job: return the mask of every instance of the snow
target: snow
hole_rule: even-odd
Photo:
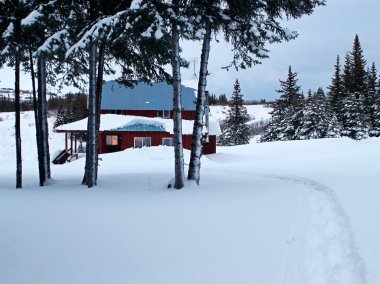
[[[261,143],[230,147],[217,147],[217,154],[204,156],[202,162],[200,187],[190,182],[180,191],[166,188],[173,176],[173,148],[163,146],[128,150],[101,156],[98,187],[90,190],[80,185],[84,169],[84,158],[64,165],[52,165],[52,179],[47,187],[39,188],[35,144],[33,113],[26,112],[22,114],[24,190],[15,190],[14,117],[13,113],[0,113],[0,182],[0,283],[213,283],[328,284],[380,284],[380,242],[380,232],[377,219],[380,213],[378,203],[380,199],[378,165],[380,154],[380,138],[355,141],[347,138]],[[52,153],[62,148],[64,135],[51,132],[50,143]],[[189,161],[189,152],[185,151],[185,161]],[[49,125],[53,125],[53,118],[49,118]]]
[[[251,119],[248,123],[248,124],[252,124],[258,122],[268,122],[272,116],[268,113],[271,111],[271,108],[266,106],[267,105],[244,105],[247,109],[248,114],[250,115]],[[227,106],[210,106],[210,117],[220,122],[226,119],[229,107]]]
[[[150,118],[146,117],[142,118],[139,116],[122,115],[110,114],[102,114],[101,116],[100,131],[115,130],[113,129],[121,128],[132,125],[148,125],[161,127],[167,132],[173,134],[173,120],[169,119],[158,118]],[[87,118],[57,127],[57,131],[72,130],[87,130]],[[186,135],[192,134],[194,121],[190,120],[183,120],[182,129],[182,133]],[[220,135],[221,133],[219,123],[215,121],[211,121],[210,124],[209,135]],[[204,131],[208,131],[205,128]]]
[[[26,18],[22,19],[21,24],[24,26],[29,26],[35,24],[39,17],[43,16],[42,15],[39,11],[35,10],[31,12]]]

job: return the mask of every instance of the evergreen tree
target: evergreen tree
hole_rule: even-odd
[[[340,59],[339,54],[337,57],[334,74],[331,85],[328,87],[329,91],[328,96],[329,94],[329,103],[331,107],[331,108],[335,114],[339,115],[341,110],[342,110],[344,97],[344,92],[342,76],[341,72]],[[337,118],[340,119],[340,117]]]
[[[337,138],[341,137],[342,129],[342,127],[336,116],[334,112],[330,110],[330,111],[327,112],[327,117],[329,117],[329,119],[327,122],[326,132],[325,133],[324,138]]]
[[[343,128],[342,135],[350,137],[354,139],[362,139],[367,136],[371,114],[370,107],[372,99],[368,91],[369,83],[368,85],[369,78],[366,70],[366,60],[364,59],[363,52],[358,36],[356,34],[354,41],[352,51],[346,55],[343,76],[344,96],[342,108],[337,112],[337,116],[341,123]]]
[[[250,119],[246,107],[242,104],[244,103],[243,96],[241,93],[240,85],[237,78],[234,85],[234,89],[231,100],[229,102],[229,108],[224,128],[221,135],[218,140],[218,144],[224,146],[240,145],[245,144],[249,144],[250,138],[250,127],[246,124]]]
[[[347,53],[345,57],[345,61],[344,66],[342,78],[343,86],[343,99],[347,98],[348,96],[354,92],[353,81],[353,66],[351,58],[349,53]]]
[[[298,81],[296,72],[292,72],[290,65],[289,67],[287,80],[285,81],[280,80],[281,89],[277,91],[280,95],[280,98],[274,102],[273,106],[272,117],[268,127],[266,131],[260,140],[262,142],[299,139],[296,135],[297,130],[300,125],[303,115],[302,111],[304,103],[304,98],[300,91],[300,87],[297,83]]]
[[[211,95],[207,92],[208,96],[207,94],[208,100],[208,105],[216,105],[218,101],[216,96],[213,92]]]
[[[315,106],[317,110],[317,113],[319,113],[319,120],[317,126],[317,127],[319,134],[319,138],[323,138],[326,137],[328,122],[330,119],[329,113],[330,115],[329,105],[326,98],[325,94],[322,88],[320,86],[314,96]]]
[[[221,94],[220,96],[219,94],[218,103],[220,105],[226,105],[228,104],[228,100],[225,94]]]
[[[341,126],[331,108],[322,88],[319,88],[315,94],[313,94],[309,91],[307,100],[306,100],[300,125],[297,131],[296,137],[302,140],[305,139],[333,138],[340,137],[341,130]]]
[[[377,87],[378,78],[377,77],[377,70],[375,64],[374,62],[371,67],[372,68],[368,70],[367,83],[367,95],[364,102],[365,108],[365,112],[370,121],[371,125],[376,116],[374,112],[376,112],[375,108],[374,107],[376,97],[378,92]]]
[[[303,118],[301,122],[300,126],[297,130],[297,137],[302,140],[311,139],[315,139],[320,138],[320,133],[318,128],[320,115],[317,110],[318,110],[316,106],[315,99],[312,94],[311,90],[309,90],[307,99],[306,99],[304,108],[303,113]]]
[[[375,96],[377,97],[375,98],[372,106],[371,109],[372,116],[371,117],[371,129],[369,135],[372,137],[380,137],[380,98],[379,96]]]
[[[364,114],[363,107],[364,106],[363,99],[360,95],[356,95],[352,94],[344,100],[343,121],[343,127],[342,136],[346,136],[356,140],[359,140],[367,138],[369,133],[368,127],[368,123]]]
[[[356,35],[354,41],[352,52],[350,53],[352,65],[352,84],[353,88],[352,93],[357,93],[363,96],[366,96],[367,85],[366,82],[367,75],[366,70],[366,60],[364,59],[363,50],[362,50],[358,35]]]
[[[67,117],[65,108],[61,106],[61,107],[58,108],[57,113],[56,119],[54,123],[54,128],[58,128],[56,127],[63,125],[67,123]]]

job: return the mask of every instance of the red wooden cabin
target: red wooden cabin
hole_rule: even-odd
[[[99,139],[99,153],[101,154],[124,150],[128,148],[138,148],[146,146],[173,146],[172,100],[172,86],[165,83],[156,83],[152,85],[141,83],[132,89],[127,88],[113,81],[104,84],[103,89],[103,96],[101,104],[101,121]],[[182,128],[183,136],[183,145],[185,149],[191,149],[193,122],[195,115],[195,90],[182,86],[182,110],[183,124]],[[83,120],[64,125],[57,128],[57,132],[65,133],[66,140],[65,147],[66,152],[69,150],[68,156],[72,156],[77,154],[77,136],[85,134],[87,127],[87,118]],[[204,129],[204,136],[202,140],[203,150],[203,154],[209,154],[216,153],[216,137],[221,134],[219,122],[206,119],[208,125]]]

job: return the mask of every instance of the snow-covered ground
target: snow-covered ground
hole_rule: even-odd
[[[365,284],[380,284],[380,228],[376,217],[380,215],[380,178],[378,165],[380,157],[380,138],[358,141],[339,139],[266,143],[232,147],[218,147],[218,153],[202,158],[201,186],[188,183],[184,189],[178,191],[166,188],[173,176],[173,149],[169,147],[152,147],[101,155],[98,186],[90,190],[80,185],[84,166],[84,158],[61,166],[52,165],[53,178],[48,186],[39,189],[38,181],[33,117],[32,113],[23,113],[23,126],[24,190],[15,190],[14,134],[12,114],[0,114],[0,283],[210,283]],[[52,154],[64,146],[62,134],[51,133]],[[187,162],[190,153],[185,151]]]
[[[268,122],[271,116],[269,113],[271,110],[271,108],[265,105],[246,105],[247,111],[250,116],[251,119],[248,124],[250,124],[260,122]],[[218,121],[221,121],[225,119],[228,111],[228,106],[210,106],[210,114],[212,118]]]

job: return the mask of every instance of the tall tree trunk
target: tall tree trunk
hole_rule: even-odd
[[[98,60],[98,69],[96,87],[96,135],[95,133],[96,139],[96,159],[95,157],[96,162],[95,179],[97,182],[99,162],[98,156],[99,154],[98,150],[99,148],[99,140],[100,118],[101,120],[100,111],[101,107],[102,91],[103,80],[104,68],[104,62],[105,48],[104,44],[99,45]]]
[[[97,163],[96,158],[96,118],[97,120],[96,113],[96,61],[97,45],[93,42],[90,47],[89,54],[89,85],[88,108],[88,114],[87,137],[86,158],[85,173],[84,178],[82,184],[86,185],[91,189],[96,183],[96,167]]]
[[[35,122],[36,133],[36,137],[37,151],[38,156],[39,176],[39,180],[40,186],[43,186],[45,178],[44,179],[45,172],[43,168],[44,163],[43,162],[43,156],[41,142],[40,136],[41,138],[40,129],[40,124],[38,116],[38,110],[37,101],[36,88],[35,79],[34,64],[33,59],[32,52],[30,49],[29,54],[29,56],[31,72],[32,88],[33,96],[33,106]]]
[[[201,59],[198,86],[196,106],[196,112],[193,129],[191,149],[191,154],[188,173],[188,180],[195,180],[199,185],[200,175],[201,159],[202,149],[201,140],[202,136],[202,132],[204,124],[203,122],[205,101],[206,101],[206,90],[208,70],[207,69],[210,50],[211,36],[211,26],[208,22],[206,25],[206,32],[203,41]]]
[[[20,115],[20,52],[17,48],[15,56],[15,128],[16,150],[16,188],[22,188],[22,167],[21,138]]]
[[[40,55],[37,60],[38,72],[38,111],[40,138],[40,144],[42,155],[42,160],[43,165],[42,169],[44,173],[43,176],[44,177],[42,186],[49,177],[50,179],[50,159],[49,148],[48,133],[47,112],[46,89],[46,61],[44,57]]]
[[[175,177],[174,188],[181,189],[184,185],[184,181],[185,177],[184,170],[183,144],[182,139],[182,116],[181,93],[181,82],[180,67],[179,44],[179,33],[177,25],[173,20],[172,27],[172,59],[173,85],[173,121],[174,143],[175,165]]]

